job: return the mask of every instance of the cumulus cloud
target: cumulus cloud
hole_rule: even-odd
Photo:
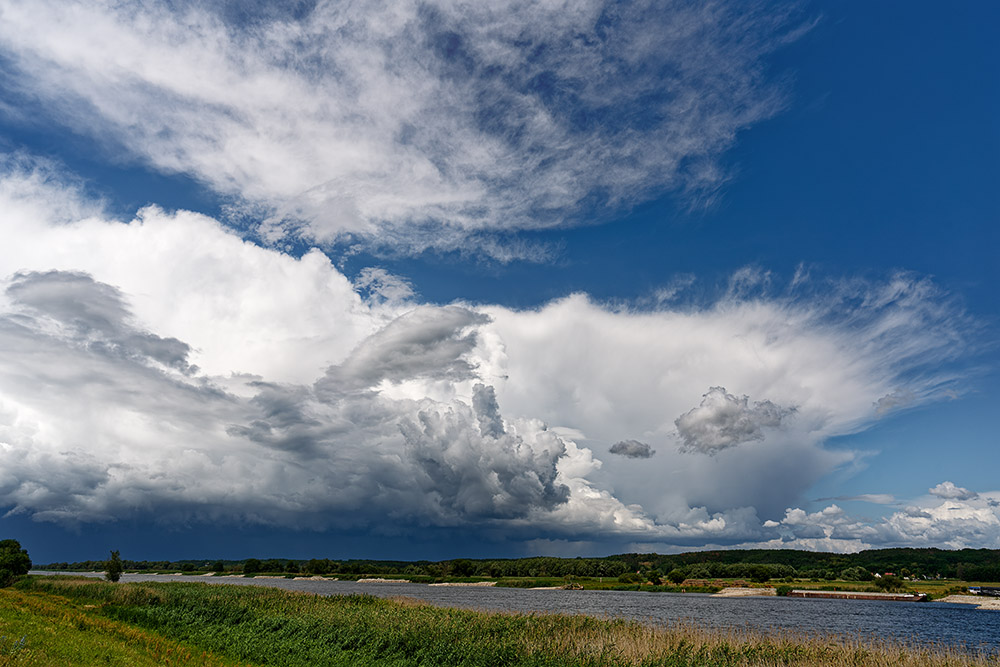
[[[764,525],[778,532],[781,536],[773,540],[744,545],[749,546],[815,549],[850,552],[864,549],[890,547],[916,547],[936,545],[954,549],[969,548],[1000,548],[1000,505],[995,499],[996,493],[979,494],[955,487],[946,482],[934,487],[945,489],[944,501],[916,502],[881,518],[852,517],[835,503],[811,514],[799,508],[788,508],[780,520],[767,520]]]
[[[634,440],[624,440],[616,443],[610,447],[609,452],[613,454],[635,459],[637,458],[644,459],[650,458],[655,454],[655,450],[651,449],[651,445]]]
[[[699,405],[674,420],[685,450],[711,454],[739,444],[764,438],[763,428],[779,428],[783,419],[794,412],[795,408],[784,408],[768,400],[759,401],[750,406],[748,396],[738,397],[728,393],[725,387],[710,387]]]
[[[855,460],[855,452],[823,448],[827,437],[857,431],[873,420],[872,403],[904,386],[918,403],[934,399],[953,376],[936,369],[965,352],[961,312],[927,281],[903,273],[880,283],[839,283],[820,289],[805,281],[794,292],[730,295],[714,303],[643,311],[613,309],[576,294],[529,311],[466,303],[434,305],[364,296],[318,251],[297,258],[247,243],[207,216],[145,208],[131,221],[113,221],[41,165],[0,176],[5,235],[0,254],[0,401],[0,505],[42,521],[89,522],[130,516],[172,521],[213,521],[349,527],[404,532],[424,526],[457,527],[503,537],[615,540],[654,545],[738,544],[776,539],[825,540],[833,547],[939,533],[904,516],[892,530],[827,515],[823,537],[806,537],[800,524],[771,525],[818,479]],[[715,386],[700,409],[721,415],[716,438],[756,438],[754,447],[726,446],[718,456],[690,456],[670,448],[636,466],[622,456],[595,457],[595,450],[629,432],[639,444],[676,436],[675,415],[691,413],[691,391]],[[958,540],[990,539],[987,514],[970,515],[967,524],[939,523],[961,513],[940,511],[935,525],[954,527]],[[991,509],[988,497],[963,501],[978,513]],[[721,386],[737,387],[757,401],[728,394]]]
[[[524,516],[534,508],[549,509],[567,500],[567,487],[557,482],[557,461],[566,453],[563,441],[537,424],[525,424],[507,434],[490,390],[479,384],[473,407],[461,402],[409,401],[384,398],[374,393],[329,392],[330,372],[313,387],[250,382],[256,393],[249,401],[224,392],[207,378],[194,378],[159,367],[160,350],[147,343],[163,339],[125,329],[126,334],[108,343],[103,335],[95,344],[93,330],[118,332],[130,314],[117,290],[80,274],[18,274],[7,288],[16,305],[30,304],[32,318],[16,311],[0,320],[0,343],[15,354],[0,363],[0,391],[5,399],[5,427],[19,431],[18,438],[5,436],[2,454],[5,479],[0,488],[0,504],[45,520],[90,521],[132,515],[136,496],[146,506],[181,515],[211,513],[233,520],[247,513],[256,521],[298,524],[304,515],[352,511],[352,521],[369,522],[380,512],[448,526],[478,520]],[[386,365],[363,348],[339,365],[355,383],[422,375],[427,365]],[[402,317],[388,327],[410,326],[421,335],[426,317]],[[113,353],[133,339],[142,341],[138,348]],[[76,449],[64,455],[60,449],[77,441]],[[71,327],[51,328],[48,318]],[[52,404],[62,404],[57,415],[51,412]],[[338,523],[332,515],[322,523]]]
[[[940,498],[951,500],[958,500],[963,501],[977,498],[978,494],[962,487],[959,487],[949,481],[945,481],[928,490],[929,493]]]
[[[318,2],[295,12],[256,12],[253,18],[194,2],[59,3],[52,0],[3,0],[0,42],[5,63],[3,108],[32,109],[17,120],[60,124],[94,138],[116,157],[129,156],[163,172],[188,174],[234,200],[231,209],[266,218],[258,232],[271,241],[292,233],[323,243],[348,236],[398,248],[455,247],[476,243],[501,259],[534,251],[498,242],[488,231],[563,224],[585,208],[626,206],[669,189],[707,197],[727,178],[720,157],[741,130],[773,115],[783,107],[783,90],[765,77],[767,55],[801,33],[787,9],[734,3],[660,5],[583,0],[562,4],[409,2]]]

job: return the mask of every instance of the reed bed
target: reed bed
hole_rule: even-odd
[[[49,577],[28,579],[18,585],[21,590],[66,598],[78,606],[93,605],[91,612],[249,665],[389,665],[397,667],[440,665],[554,667],[577,665],[588,667],[703,667],[725,667],[790,665],[820,665],[836,667],[969,667],[999,664],[995,656],[945,647],[914,648],[890,642],[787,633],[772,635],[745,630],[719,631],[688,625],[658,627],[630,621],[573,615],[493,613],[437,607],[409,599],[383,599],[365,595],[323,597],[268,588],[181,583],[112,584],[100,581]]]

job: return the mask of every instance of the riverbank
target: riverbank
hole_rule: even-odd
[[[654,627],[633,621],[601,619],[580,615],[496,613],[437,607],[409,598],[385,599],[364,595],[326,597],[255,586],[177,582],[113,584],[92,579],[36,577],[19,583],[16,590],[0,590],[3,599],[21,596],[7,608],[24,606],[24,600],[48,606],[56,616],[60,607],[91,628],[110,621],[120,633],[109,631],[105,640],[114,644],[125,625],[166,642],[183,642],[183,650],[204,652],[206,662],[178,664],[222,664],[339,665],[393,665],[397,667],[445,665],[550,667],[575,666],[612,667],[638,665],[718,666],[809,665],[852,666],[973,667],[995,664],[983,656],[938,647],[913,649],[886,642],[787,633],[763,634],[745,630],[709,630],[689,625]],[[34,627],[24,634],[26,650],[63,640]],[[24,625],[0,612],[0,634],[14,636]],[[0,662],[5,664],[96,664],[91,662]]]
[[[937,600],[937,602],[976,605],[978,609],[1000,611],[1000,598],[994,598],[975,595],[951,595]]]

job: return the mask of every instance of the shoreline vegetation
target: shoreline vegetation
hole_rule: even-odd
[[[442,561],[332,560],[327,558],[153,561],[121,561],[126,572],[215,576],[321,577],[357,581],[393,580],[427,584],[496,582],[498,587],[569,588],[714,593],[729,587],[755,587],[769,584],[781,591],[790,588],[865,592],[924,593],[931,599],[965,593],[969,585],[1000,581],[1000,550],[972,549],[959,550],[896,548],[838,554],[776,549],[706,551],[667,555],[629,553],[596,558],[535,557],[506,559],[474,559],[460,558]],[[105,571],[105,561],[85,561],[73,563],[61,562],[35,566],[40,571]]]
[[[112,583],[83,577],[28,576],[0,594],[0,665],[170,664],[175,665],[390,665],[394,667],[446,665],[532,667],[590,666],[597,667],[820,665],[866,667],[897,665],[920,667],[997,665],[997,658],[975,650],[941,646],[915,647],[881,640],[794,633],[763,634],[747,630],[710,630],[692,625],[653,626],[631,621],[574,615],[501,613],[437,607],[409,598],[383,599],[368,595],[322,596],[263,587],[181,582]]]
[[[328,581],[346,581],[375,584],[389,583],[455,587],[485,587],[543,589],[634,591],[656,593],[698,593],[729,597],[788,595],[794,590],[879,594],[891,593],[908,594],[924,594],[927,600],[979,605],[983,609],[1000,609],[1000,599],[987,596],[966,594],[971,586],[999,586],[993,582],[967,581],[948,579],[916,580],[893,579],[888,585],[880,586],[872,581],[837,579],[809,579],[785,577],[776,581],[754,582],[741,579],[685,579],[676,583],[669,583],[661,579],[656,584],[648,580],[631,583],[628,577],[516,577],[496,579],[473,577],[438,577],[393,575],[375,576],[338,573],[321,575],[274,572],[257,572],[246,574],[235,572],[157,570],[153,571],[129,569],[123,574],[204,577],[214,579],[238,579]],[[52,574],[98,573],[102,570],[62,570]],[[32,574],[45,574],[45,570],[37,569]]]

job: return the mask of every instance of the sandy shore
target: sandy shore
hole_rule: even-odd
[[[427,584],[431,586],[467,587],[492,587],[497,585],[497,581],[485,581],[483,582],[455,582],[435,583]]]
[[[972,595],[949,595],[949,596],[935,600],[936,602],[940,602],[977,605],[979,609],[994,610],[1000,611],[1000,598],[995,598]]]
[[[769,587],[754,588],[742,587],[730,587],[724,589],[717,593],[713,594],[713,597],[736,597],[759,596],[776,596],[776,589]]]
[[[413,583],[409,580],[401,579],[369,578],[364,578],[362,579],[358,579],[356,583]]]

